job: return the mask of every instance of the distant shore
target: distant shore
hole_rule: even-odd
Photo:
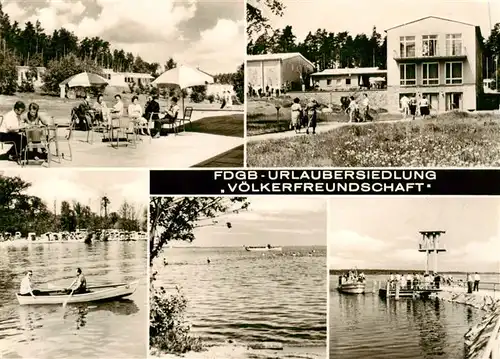
[[[177,359],[181,358],[192,359],[264,359],[270,358],[283,359],[326,359],[327,355],[326,351],[326,347],[284,347],[283,350],[259,349],[251,349],[249,346],[241,344],[224,344],[205,348],[207,350],[200,352],[189,352],[183,355],[165,354],[152,354],[149,358],[158,359]]]

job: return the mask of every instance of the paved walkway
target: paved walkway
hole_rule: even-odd
[[[136,148],[121,142],[119,148],[113,147],[109,143],[101,141],[101,134],[94,133],[94,144],[86,142],[87,132],[74,131],[72,140],[70,142],[73,158],[70,162],[69,157],[69,149],[66,141],[60,142],[59,147],[65,158],[60,162],[55,157],[50,167],[142,167],[163,169],[186,168],[193,166],[244,144],[244,138],[224,136],[192,132],[181,132],[177,135],[173,134],[156,139],[151,139],[147,136],[141,136],[142,141],[138,142]],[[216,111],[198,112],[194,111],[192,120],[193,122],[203,118],[215,116],[227,115],[228,112]],[[0,160],[0,168],[19,168],[18,163]],[[59,130],[59,137],[63,138],[66,132],[65,128]],[[4,145],[2,153],[7,151],[8,146]],[[30,165],[29,167],[41,167],[38,165]]]
[[[410,122],[413,120],[409,119],[403,120],[402,118],[398,120],[386,120],[371,122],[352,123],[346,122],[335,122],[319,124],[319,125],[316,129],[316,133],[322,133],[330,131],[339,128],[349,126],[362,126],[375,123],[375,124],[382,123],[393,123]],[[278,139],[289,138],[300,136],[306,136],[305,129],[301,129],[301,133],[297,134],[293,131],[289,130],[290,131],[281,132],[269,133],[247,137],[249,142]]]

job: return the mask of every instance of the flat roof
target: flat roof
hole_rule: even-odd
[[[315,65],[301,54],[302,53],[296,52],[292,52],[294,53],[279,53],[269,54],[247,55],[247,58],[246,56],[247,61],[260,61],[279,60],[283,60],[292,58],[296,57],[300,57],[307,62],[308,62],[314,69]]]
[[[427,16],[422,18],[421,18],[408,22],[398,25],[397,25],[385,30],[386,32],[393,29],[417,22],[430,18],[433,18],[445,21],[453,22],[462,24],[470,26],[477,26],[472,24],[454,20],[436,16]]]
[[[368,67],[364,68],[346,68],[330,69],[326,69],[320,72],[313,73],[311,76],[325,76],[346,75],[351,75],[355,74],[368,75],[372,74],[374,75],[387,74],[387,70],[381,70],[377,67]]]

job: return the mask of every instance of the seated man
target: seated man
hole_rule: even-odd
[[[21,101],[17,101],[14,106],[13,110],[6,114],[0,124],[0,142],[11,142],[15,143],[15,147],[13,146],[9,149],[7,153],[0,155],[0,159],[13,160],[17,160],[17,156],[23,151],[23,148],[26,143],[24,136],[18,132],[24,127],[21,115],[25,112],[26,108],[25,104]]]
[[[66,291],[70,293],[73,292],[73,294],[80,294],[85,293],[87,292],[86,285],[86,280],[80,268],[77,268],[76,273],[77,271],[77,276],[70,286],[68,287]]]
[[[28,269],[25,276],[22,280],[20,286],[19,295],[24,296],[28,296],[30,295],[35,298],[35,294],[39,295],[41,291],[37,290],[33,290],[31,284],[32,271]]]
[[[178,105],[178,101],[176,97],[171,98],[171,104],[169,109],[165,112],[165,116],[162,118],[154,121],[154,126],[156,134],[155,134],[153,138],[159,138],[161,134],[161,129],[163,124],[168,123],[172,123],[177,119],[180,109]]]

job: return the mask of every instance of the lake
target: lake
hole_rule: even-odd
[[[330,279],[329,316],[329,357],[337,359],[356,359],[360,358],[375,359],[395,358],[400,359],[455,359],[464,357],[464,334],[473,326],[479,322],[486,312],[464,305],[432,299],[420,299],[402,298],[398,301],[381,299],[377,293],[367,293],[359,295],[342,294],[337,291],[338,275],[331,275]],[[367,275],[367,291],[371,291],[373,281],[385,281],[388,275]],[[482,275],[482,281],[497,281],[497,276]],[[452,275],[457,279],[464,279],[466,275]]]
[[[158,280],[162,285],[172,290],[178,285],[189,301],[187,317],[192,325],[192,330],[208,344],[219,344],[231,340],[241,343],[248,343],[266,341],[280,342],[287,347],[326,347],[326,247],[285,247],[282,252],[248,252],[241,248],[229,248],[170,248],[164,251],[168,265],[160,269]]]
[[[147,332],[149,316],[147,309],[148,286],[146,273],[147,263],[147,242],[98,242],[88,245],[78,242],[12,245],[0,242],[0,289],[0,357],[5,358],[53,359],[62,358],[146,358],[148,345]],[[44,306],[19,306],[15,296],[24,273],[28,269],[33,270],[33,288],[38,289],[50,289],[56,287],[67,287],[74,278],[76,267],[81,267],[86,277],[88,286],[127,282],[141,280],[135,294],[119,301],[103,303],[69,304],[63,310],[62,305]]]

